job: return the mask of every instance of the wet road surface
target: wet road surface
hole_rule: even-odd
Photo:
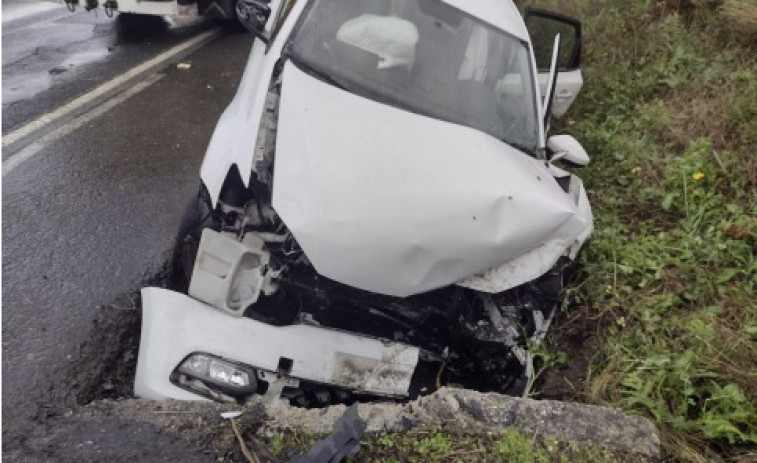
[[[3,74],[3,107],[2,130],[4,134],[40,114],[51,110],[98,84],[130,68],[136,64],[204,30],[216,27],[216,23],[191,16],[171,18],[149,17],[136,18],[132,15],[117,15],[110,19],[100,11],[85,12],[80,8],[71,14],[64,6],[48,2],[16,0],[12,2],[3,2],[2,52]]]
[[[225,34],[181,60],[192,64],[190,70],[178,70],[173,61],[160,68],[158,73],[140,79],[146,88],[56,140],[52,141],[2,178],[2,249],[3,446],[22,441],[25,431],[34,426],[39,407],[66,396],[64,374],[81,345],[93,337],[93,322],[100,307],[122,294],[135,290],[164,264],[185,204],[198,185],[199,164],[218,116],[232,98],[253,39],[247,34]],[[63,80],[25,100],[6,105],[4,80],[3,129],[16,127],[148,57],[209,26],[191,26],[173,36],[138,46],[117,46],[116,54],[52,76]],[[94,37],[102,44],[115,41],[112,23],[97,20]],[[44,66],[28,65],[39,74],[50,62]],[[3,26],[4,60],[8,43]],[[3,163],[15,153],[3,151]]]

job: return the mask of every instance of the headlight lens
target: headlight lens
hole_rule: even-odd
[[[238,401],[244,399],[257,391],[257,383],[254,370],[250,367],[209,354],[203,353],[193,353],[184,360],[176,369],[171,377],[174,384],[202,395],[216,400],[227,401],[231,398]]]

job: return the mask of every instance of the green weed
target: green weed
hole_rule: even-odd
[[[542,1],[527,2],[582,17],[585,26],[583,71],[587,85],[559,130],[575,135],[593,156],[592,165],[580,173],[587,185],[595,214],[595,235],[581,257],[585,277],[573,294],[582,316],[600,322],[598,349],[581,398],[618,407],[653,418],[663,433],[666,458],[682,461],[714,461],[738,458],[757,443],[757,367],[755,294],[757,233],[757,156],[753,155],[757,140],[757,67],[753,46],[745,37],[743,17],[736,28],[724,22],[725,2],[733,12],[737,1]],[[750,0],[742,0],[739,12],[749,7]]]
[[[353,461],[360,462],[397,462],[401,461],[416,462],[466,462],[551,463],[584,462],[592,461],[603,462],[639,462],[638,457],[631,458],[605,449],[577,443],[563,442],[558,439],[531,437],[517,430],[512,430],[502,434],[476,435],[456,433],[445,431],[366,434],[361,441],[361,451]]]
[[[533,441],[517,431],[511,431],[505,433],[497,440],[493,444],[491,448],[491,453],[496,457],[505,458],[512,463],[545,463],[549,461],[549,455],[542,452],[535,446]]]

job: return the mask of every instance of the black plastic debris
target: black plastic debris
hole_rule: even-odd
[[[357,408],[357,404],[352,404],[334,425],[333,432],[328,436],[316,442],[306,454],[293,457],[287,463],[339,463],[345,459],[354,457],[360,450],[360,440],[367,426],[366,422],[360,417]]]

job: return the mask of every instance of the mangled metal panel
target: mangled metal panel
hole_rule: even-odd
[[[142,292],[143,320],[134,394],[143,398],[161,400],[168,398],[183,400],[198,400],[198,396],[171,383],[167,373],[177,368],[191,352],[206,352],[239,362],[259,370],[276,373],[281,357],[293,360],[288,377],[348,388],[358,392],[395,397],[407,396],[412,375],[418,362],[419,348],[400,343],[382,341],[368,337],[309,325],[272,326],[252,319],[235,317],[182,294],[159,288],[144,288]]]
[[[539,277],[591,227],[591,218],[557,184],[542,160],[535,159],[480,131],[409,112],[352,94],[316,79],[287,62],[284,68],[274,175],[273,205],[320,275],[360,289],[402,297],[435,289],[490,270],[539,248],[519,282]]]

